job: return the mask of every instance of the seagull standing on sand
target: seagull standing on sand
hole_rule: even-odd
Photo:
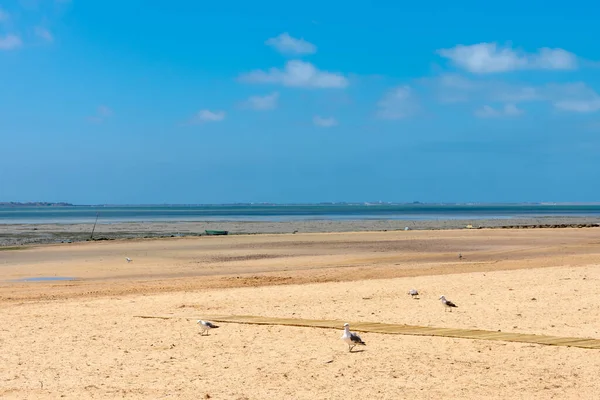
[[[128,257],[126,257],[126,260],[129,264],[132,260],[132,259]]]
[[[215,329],[220,327],[208,321],[198,320],[197,323],[200,324],[201,328],[201,335],[204,335],[205,332],[208,336],[208,331],[211,329]]]
[[[419,295],[418,291],[416,289],[412,289],[407,293],[410,295],[414,298]]]
[[[445,312],[448,309],[452,310],[452,308],[457,308],[457,304],[456,306],[452,301],[446,299],[444,295],[443,294],[440,298],[441,301],[445,308]]]
[[[362,341],[362,339],[357,334],[350,332],[349,324],[345,322],[344,327],[344,333],[341,337],[341,339],[345,341],[348,344],[349,348],[349,352],[351,352],[353,348],[357,345],[361,345],[366,346],[366,343]]]

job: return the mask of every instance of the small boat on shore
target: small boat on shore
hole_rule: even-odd
[[[228,231],[220,230],[205,230],[206,235],[213,236],[228,235]]]

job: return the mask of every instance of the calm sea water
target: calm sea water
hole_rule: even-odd
[[[18,208],[0,207],[0,224],[43,223],[93,223],[98,212],[100,223],[128,222],[193,221],[278,221],[301,220],[363,220],[380,219],[413,220],[476,219],[496,219],[562,216],[589,216],[600,217],[600,205],[441,205],[407,204],[405,205],[250,205],[196,206],[86,206],[64,207],[22,207]]]

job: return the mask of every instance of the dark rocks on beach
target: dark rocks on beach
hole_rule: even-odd
[[[590,224],[548,224],[544,225],[540,224],[534,225],[507,225],[496,227],[490,227],[493,229],[532,229],[549,228],[553,229],[560,228],[589,228],[600,227],[600,224],[588,223]]]

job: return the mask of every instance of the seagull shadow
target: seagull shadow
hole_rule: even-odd
[[[357,350],[350,350],[349,353],[360,353],[365,351],[367,351],[363,349],[359,349]]]

